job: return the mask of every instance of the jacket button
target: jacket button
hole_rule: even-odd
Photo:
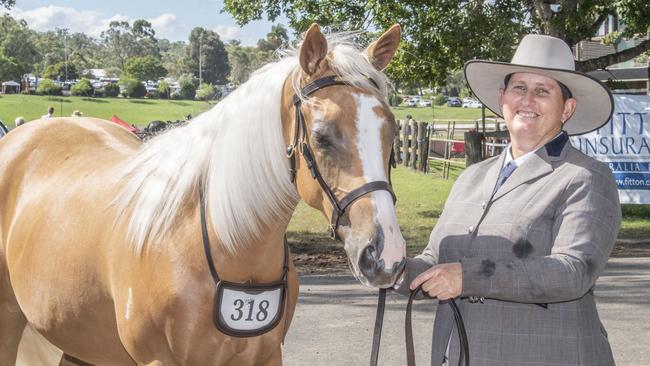
[[[480,299],[476,296],[470,296],[468,299],[469,303],[472,303],[473,304],[478,302],[479,300]]]

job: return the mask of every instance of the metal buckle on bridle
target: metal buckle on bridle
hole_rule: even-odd
[[[291,145],[287,146],[286,153],[286,157],[290,159],[291,158],[294,156],[295,152],[295,146],[293,144],[289,144]]]

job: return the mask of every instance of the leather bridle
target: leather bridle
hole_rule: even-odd
[[[312,178],[316,180],[330,201],[332,208],[332,215],[329,228],[332,239],[340,239],[337,232],[340,218],[351,204],[363,196],[374,191],[383,190],[389,192],[392,197],[394,202],[396,202],[396,197],[389,182],[383,181],[375,181],[369,182],[353,190],[338,201],[333,191],[325,181],[320,172],[314,158],[314,154],[308,142],[306,122],[301,109],[303,98],[308,96],[326,87],[337,85],[348,85],[337,76],[328,76],[316,80],[310,83],[301,89],[300,95],[294,94],[293,99],[293,103],[295,107],[295,123],[292,143],[287,146],[286,155],[290,162],[291,183],[296,183],[296,149],[303,157],[307,166],[310,170]],[[388,175],[390,180],[390,167],[394,165],[393,155],[393,151],[391,150]]]

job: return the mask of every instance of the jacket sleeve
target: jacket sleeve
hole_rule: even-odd
[[[403,276],[397,281],[393,288],[396,292],[406,296],[410,294],[409,284],[421,273],[425,271],[439,262],[439,246],[442,235],[439,223],[445,221],[445,214],[450,208],[447,206],[454,200],[461,182],[469,175],[469,172],[477,168],[473,166],[464,171],[458,178],[456,184],[453,185],[438,222],[434,227],[430,235],[428,244],[420,255],[413,258],[406,258],[406,264]]]
[[[462,296],[478,296],[516,302],[531,303],[547,303],[568,301],[582,297],[593,287],[597,279],[604,269],[616,239],[621,219],[621,211],[615,182],[610,170],[599,162],[597,165],[581,171],[570,181],[562,195],[562,202],[555,211],[553,227],[554,242],[550,254],[545,256],[530,256],[523,259],[511,259],[493,260],[486,258],[462,258]]]

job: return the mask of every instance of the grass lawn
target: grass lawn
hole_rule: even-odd
[[[200,101],[109,98],[61,97],[53,97],[29,95],[13,95],[0,95],[0,118],[9,128],[13,128],[15,117],[22,116],[28,121],[40,118],[46,111],[49,106],[55,107],[55,116],[70,116],[74,110],[80,110],[85,116],[109,119],[114,113],[129,123],[143,126],[154,120],[171,120],[182,119],[188,114],[195,115],[211,108],[212,104]],[[397,119],[405,119],[408,114],[412,115],[418,122],[432,122],[435,112],[435,120],[446,123],[446,121],[472,121],[481,118],[481,109],[454,108],[445,106],[425,107],[406,107],[402,106],[391,108]],[[491,117],[492,113],[487,111],[486,116]]]
[[[415,120],[420,122],[443,121],[474,121],[481,118],[481,109],[469,108],[449,107],[445,106],[424,107],[409,107],[403,106],[393,107],[392,109],[396,119],[405,119],[409,113]],[[494,114],[490,111],[486,109],[486,117],[494,117]]]
[[[432,173],[425,175],[400,166],[393,170],[392,182],[398,199],[396,210],[402,233],[407,243],[407,250],[410,255],[417,254],[426,246],[430,233],[442,210],[446,199],[455,180],[462,170],[461,168],[452,168],[450,180],[441,179],[441,164],[436,164],[431,169]],[[303,243],[333,245],[327,233],[328,220],[321,213],[301,202],[294,214],[288,230],[288,237],[292,242]],[[650,240],[650,205],[623,205],[623,222],[618,238],[629,239]]]
[[[80,110],[85,116],[109,119],[114,114],[130,124],[145,126],[152,120],[182,120],[188,114],[195,115],[212,107],[210,103],[199,101],[134,99],[116,98],[56,97],[52,97],[28,95],[1,95],[0,100],[0,119],[10,128],[14,127],[15,117],[22,116],[28,121],[36,119],[47,113],[48,106],[55,107],[55,116],[70,116],[74,110]]]

